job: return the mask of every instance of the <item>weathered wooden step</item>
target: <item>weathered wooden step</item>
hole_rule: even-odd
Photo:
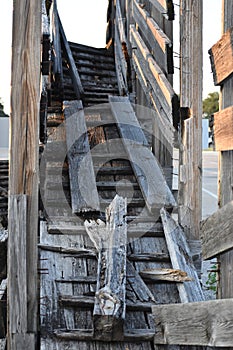
[[[170,262],[170,258],[168,254],[164,253],[142,253],[140,254],[130,254],[127,256],[130,261],[137,262]]]
[[[64,329],[64,330],[59,329],[54,331],[54,335],[58,338],[62,340],[83,341],[91,341],[100,340],[98,337],[97,340],[94,336],[94,331],[90,329],[82,329],[68,330]],[[126,331],[125,331],[123,339],[116,339],[115,341],[120,342],[118,341],[129,342],[137,342],[152,341],[154,338],[155,334],[154,330],[148,329],[130,329]]]
[[[73,255],[80,258],[96,258],[96,253],[95,249],[76,248],[65,248],[60,246],[56,246],[40,244],[37,246],[42,250],[51,251],[49,252],[54,252],[62,254]]]
[[[76,43],[69,41],[69,44],[71,48],[73,51],[77,51],[79,53],[87,52],[91,54],[99,56],[103,55],[104,57],[108,56],[113,58],[113,52],[104,48],[98,48],[81,44],[77,43]]]
[[[128,226],[127,233],[127,237],[129,238],[146,237],[164,237],[164,234],[162,226],[160,223],[156,223],[158,224],[150,224],[148,229],[145,225],[137,226],[132,224]],[[85,235],[87,234],[85,229],[83,225],[75,225],[69,224],[68,226],[65,222],[61,222],[57,224],[49,224],[48,229],[48,233],[51,234],[61,234],[61,233],[65,235]]]
[[[115,79],[116,75],[115,70],[100,70],[100,66],[99,68],[97,64],[96,66],[96,69],[92,69],[88,67],[86,67],[80,66],[78,70],[80,75],[82,75],[82,74],[91,76],[95,77],[99,76],[100,77],[114,77]],[[65,69],[64,70],[67,74],[67,69]],[[76,63],[77,65],[77,60]]]
[[[62,295],[61,295],[59,297],[59,303],[64,307],[69,307],[82,308],[93,309],[95,300],[95,297],[85,296]],[[153,305],[153,303],[143,302],[136,301],[138,302],[127,301],[126,306],[127,310],[130,311],[135,311],[152,312],[151,308]]]
[[[63,196],[55,199],[46,199],[46,204],[48,207],[59,208],[63,207],[66,203],[67,205],[67,200],[66,202]],[[145,200],[142,198],[133,198],[128,204],[127,202],[127,207],[144,207],[145,205]],[[100,202],[100,207],[103,208],[107,206],[111,203],[112,199],[112,198],[105,199],[101,198],[100,199],[99,204]]]

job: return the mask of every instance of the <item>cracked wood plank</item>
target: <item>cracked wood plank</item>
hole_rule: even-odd
[[[233,317],[232,311],[233,307],[233,299],[224,299],[222,300],[217,300],[182,304],[160,305],[152,307],[153,316],[155,321],[155,325],[156,333],[154,339],[154,344],[166,344],[193,345],[217,347],[232,347]]]
[[[68,154],[70,184],[72,208],[73,213],[77,213],[89,211],[99,211],[99,199],[96,186],[95,175],[91,156],[86,124],[85,123],[85,117],[83,107],[81,101],[64,101],[63,105],[64,109],[64,114],[66,122],[66,138]]]
[[[187,275],[193,280],[189,282],[180,283],[177,285],[180,297],[182,303],[185,303],[193,301],[200,301],[204,300],[204,298],[202,290],[196,270],[192,260],[191,254],[183,231],[181,228],[168,213],[163,207],[160,212],[165,234],[167,245],[169,251],[173,269],[179,269],[187,273]]]
[[[118,97],[110,96],[109,100],[114,117],[116,119],[117,125],[130,160],[131,164],[140,187],[148,209],[152,212],[159,208],[159,209],[164,206],[168,207],[172,207],[176,205],[175,200],[166,182],[159,164],[150,149],[148,149],[148,142],[141,128],[134,111],[127,97]]]
[[[106,210],[106,224],[98,219],[98,222],[92,221],[85,221],[85,227],[90,238],[99,252],[98,267],[97,284],[94,309],[94,334],[95,338],[107,341],[115,340],[119,340],[123,338],[123,326],[125,317],[126,303],[125,299],[126,293],[126,246],[127,242],[126,213],[126,208],[127,204],[126,200],[117,195],[114,199],[111,204]]]

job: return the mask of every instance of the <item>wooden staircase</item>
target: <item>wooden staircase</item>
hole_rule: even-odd
[[[49,138],[42,157],[44,166],[44,171],[41,191],[43,207],[40,229],[40,311],[41,349],[123,349],[153,349],[156,343],[154,323],[151,309],[153,305],[203,300],[203,296],[188,245],[181,230],[170,215],[176,204],[171,191],[167,185],[162,170],[152,152],[131,105],[127,97],[109,96],[110,92],[117,94],[114,74],[97,74],[94,62],[103,62],[108,57],[114,73],[113,56],[104,49],[97,49],[71,44],[72,51],[79,49],[75,55],[79,58],[77,63],[84,88],[83,104],[88,107],[83,109],[81,101],[74,101],[71,82],[66,78],[64,93],[67,100],[58,114],[57,125],[49,119],[48,126]],[[106,210],[117,195],[127,199],[127,207],[124,217],[127,233],[126,256],[125,304],[126,312],[120,327],[115,321],[119,318],[101,315],[101,329],[97,329],[95,312],[98,285],[105,270],[100,259],[101,251],[93,242],[87,228],[87,222],[91,222],[95,228],[107,224]],[[79,173],[83,157],[90,155],[86,177]],[[71,147],[73,130],[82,130],[82,135],[75,140],[75,147]],[[80,198],[75,198],[75,193],[85,187],[85,197],[80,205]],[[87,200],[94,197],[97,192],[97,207],[92,209]],[[60,154],[68,156],[61,159]],[[172,234],[177,231],[177,238]],[[54,154],[58,149],[63,151]],[[140,168],[137,162],[142,162]]]

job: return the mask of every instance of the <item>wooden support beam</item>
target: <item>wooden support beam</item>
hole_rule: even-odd
[[[159,62],[160,67],[165,74],[174,74],[173,59],[173,44],[167,36],[155,21],[146,10],[141,7],[137,0],[133,0],[133,14],[134,18],[143,34],[147,39],[150,45],[152,52],[153,56],[156,57],[156,61]]]
[[[172,21],[173,20],[175,19],[175,15],[173,1],[171,0],[149,0],[152,5],[161,12],[161,14],[165,16],[166,15],[168,16],[168,20]]]
[[[202,75],[203,56],[202,41],[203,4],[203,0],[180,0],[180,44],[181,42],[180,55],[181,59],[180,64],[181,69],[180,100],[180,104],[181,108],[189,108],[191,117],[181,123],[179,136],[182,143],[180,147],[179,180],[179,196],[178,200],[179,208],[178,212],[179,216],[179,222],[184,229],[186,235],[189,240],[199,240],[199,231],[201,218],[202,198],[201,194],[202,188],[202,88],[203,82]]]
[[[233,27],[231,27],[228,31],[224,33],[220,40],[214,45],[212,47],[209,51],[214,81],[214,85],[219,85],[223,83],[224,80],[230,76],[233,72]]]
[[[214,114],[214,134],[216,149],[218,151],[228,151],[233,150],[233,106],[231,106],[218,112]]]
[[[154,339],[154,344],[185,345],[194,345],[216,347],[232,347],[233,317],[233,299],[226,299],[224,300],[217,300],[184,304],[177,304],[153,306],[152,309],[156,332]]]
[[[126,304],[125,300],[126,296],[126,246],[127,242],[126,211],[127,201],[121,197],[116,196],[111,204],[106,210],[106,226],[104,222],[85,221],[85,226],[88,234],[99,252],[97,284],[94,309],[94,338],[107,341],[118,340],[122,340],[124,336],[123,326],[125,318]]]
[[[70,184],[71,191],[72,209],[73,213],[77,213],[85,211],[99,211],[99,199],[96,186],[95,175],[91,156],[86,124],[85,123],[85,117],[83,107],[81,101],[66,101],[63,103],[66,131],[66,139],[68,155]]]
[[[233,149],[228,151],[221,151],[219,154],[219,174],[218,183],[219,187],[218,189],[219,199],[218,197],[219,206],[221,207],[233,200],[233,193],[232,189],[233,179]],[[218,260],[220,268],[219,278],[218,293],[218,298],[229,298],[233,297],[233,281],[232,277],[233,255],[233,251],[231,250],[221,254]],[[220,111],[227,109],[229,106],[233,106],[233,74],[224,81],[221,87],[220,100]],[[231,0],[222,0],[222,35],[233,27],[233,4]],[[232,55],[231,57],[223,58],[225,63],[228,59],[232,59]]]
[[[204,298],[202,290],[196,270],[192,261],[191,253],[189,248],[183,231],[181,228],[168,213],[163,207],[161,210],[161,216],[165,235],[169,253],[172,264],[173,269],[178,269],[187,273],[187,275],[191,278],[191,282],[186,282],[178,285],[178,289],[180,297],[182,303],[185,303],[195,301],[200,301],[204,300]]]
[[[231,201],[216,212],[208,218],[202,222],[201,228],[202,250],[202,254],[204,259],[209,259],[215,257],[221,253],[233,248],[233,224],[232,220],[233,214],[233,201]]]
[[[15,230],[15,225],[22,228],[22,217],[27,217],[27,224],[25,228],[26,240],[26,277],[24,289],[26,288],[26,306],[20,304],[20,312],[23,312],[22,308],[27,307],[26,321],[23,321],[23,332],[26,328],[25,343],[27,337],[31,343],[28,347],[21,344],[21,348],[28,349],[35,349],[38,320],[37,316],[38,312],[38,300],[37,275],[38,252],[37,248],[38,236],[38,199],[39,165],[39,113],[40,91],[41,57],[41,1],[34,0],[30,1],[24,0],[15,0],[13,10],[13,32],[12,55],[11,126],[10,173],[9,192],[13,202],[17,201],[17,196],[27,196],[27,207],[23,205],[25,199],[19,200],[23,207],[20,210],[15,203],[9,211],[9,222],[11,226],[9,230],[9,241],[14,240]],[[15,272],[18,264],[17,260],[11,260],[8,270],[8,276],[10,282],[15,276]],[[14,319],[11,313],[15,313],[15,306],[13,302],[9,311],[9,318],[12,322],[8,324],[10,330],[14,329],[18,315]],[[15,286],[7,288],[9,295],[13,295],[16,291]],[[14,249],[9,242],[8,247],[9,250]],[[13,344],[11,350],[16,349],[17,345]],[[14,339],[10,338],[9,343],[14,343]],[[20,243],[23,236],[18,237]],[[12,257],[10,252],[7,256]],[[9,338],[12,333],[9,331]],[[18,223],[15,217],[18,217]]]
[[[110,96],[109,99],[110,105],[120,133],[136,177],[140,187],[148,209],[152,212],[159,208],[159,209],[165,205],[167,207],[172,207],[176,205],[175,200],[167,184],[160,167],[156,159],[152,153],[147,147],[147,140],[140,126],[134,111],[127,97],[116,97]]]
[[[59,15],[57,15],[58,17],[59,31],[61,35],[62,43],[64,51],[65,56],[68,64],[69,71],[72,81],[76,96],[77,99],[79,100],[82,96],[84,94],[84,90],[81,81],[73,56],[62,25]]]

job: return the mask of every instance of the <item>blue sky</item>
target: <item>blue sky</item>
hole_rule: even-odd
[[[68,40],[98,47],[105,47],[106,18],[106,13],[108,0],[57,0],[58,8]],[[204,66],[204,80],[203,97],[205,98],[209,92],[218,90],[213,84],[213,80],[209,61],[208,50],[216,41],[220,39],[221,33],[221,8],[222,0],[203,0],[204,8],[204,23],[203,27],[204,51],[204,56],[203,60]],[[0,74],[0,96],[4,104],[6,113],[10,112],[10,83],[11,61],[11,34],[12,30],[11,26],[12,12],[12,0],[8,0],[1,3],[0,39],[1,43]],[[179,6],[174,6],[177,14],[175,23],[174,40],[175,51],[179,50],[178,36],[179,16]],[[174,87],[177,93],[179,93],[179,70],[176,68],[174,83]],[[175,57],[175,66],[179,67],[179,60]],[[179,0],[173,2],[179,4]]]

